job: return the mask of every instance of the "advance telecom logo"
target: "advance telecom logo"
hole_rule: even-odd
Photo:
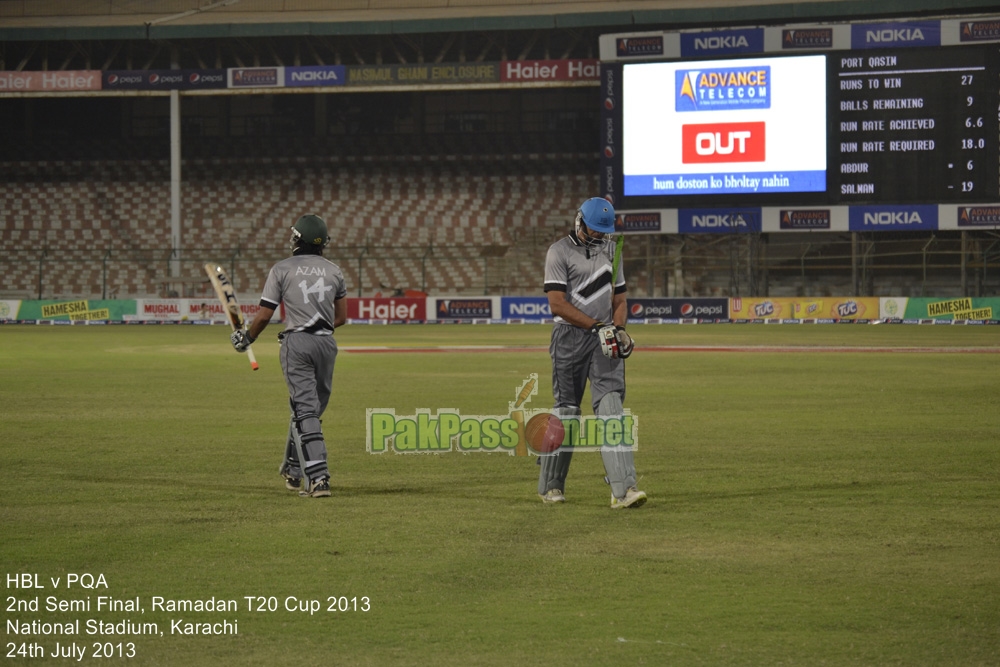
[[[969,21],[961,23],[960,34],[960,42],[966,42],[991,41],[1000,41],[1000,20],[987,20],[985,21]]]
[[[437,319],[492,318],[492,300],[488,299],[437,299]]]
[[[736,67],[700,70],[689,70],[681,69],[675,72],[675,111],[681,112],[750,109],[766,109],[771,107],[771,67],[763,65],[756,65],[749,67]]]
[[[662,35],[656,35],[653,36],[620,37],[616,39],[616,56],[621,57],[647,56],[656,55],[663,55],[664,51],[664,41]]]
[[[958,208],[958,214],[957,223],[959,227],[995,227],[1000,226],[1000,206],[964,206]]]
[[[662,228],[662,221],[660,212],[641,212],[639,213],[628,213],[621,216],[622,224],[622,231],[635,233],[640,232],[660,232]]]
[[[278,87],[283,85],[283,79],[280,75],[282,71],[277,68],[272,67],[270,68],[244,68],[230,69],[230,77],[231,87],[237,88],[242,87]]]
[[[782,31],[782,49],[800,49],[823,48],[831,48],[833,44],[833,32],[832,28],[810,28],[806,29],[786,29]]]
[[[829,230],[831,227],[831,213],[830,209],[816,209],[788,210],[782,209],[780,212],[780,229],[785,230]]]

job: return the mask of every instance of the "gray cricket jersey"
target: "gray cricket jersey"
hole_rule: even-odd
[[[265,283],[260,302],[261,306],[276,309],[283,301],[285,310],[286,331],[313,333],[317,335],[329,335],[333,333],[335,317],[334,300],[346,297],[346,284],[342,271],[337,265],[320,255],[295,255],[276,263],[271,269]]]
[[[575,233],[571,233],[548,248],[545,265],[544,291],[565,291],[567,301],[588,316],[603,322],[612,322],[611,276],[614,251],[614,243],[606,243],[601,246],[589,248],[579,241]],[[614,290],[616,294],[627,291],[623,270],[620,262]],[[555,317],[554,322],[562,324],[569,324],[559,317]]]

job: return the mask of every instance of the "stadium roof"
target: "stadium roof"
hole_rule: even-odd
[[[745,25],[801,24],[889,17],[942,16],[996,12],[996,0],[763,0],[597,0],[593,1],[535,0],[0,0],[0,71],[116,70],[263,66],[465,62],[546,59],[598,58],[598,37],[603,33]]]
[[[811,0],[807,2],[781,0],[619,0],[534,2],[530,0],[0,0],[0,41],[183,39],[397,34],[550,29],[585,27],[660,26],[678,27],[761,22],[802,22],[898,15],[969,13],[996,10],[995,0]]]

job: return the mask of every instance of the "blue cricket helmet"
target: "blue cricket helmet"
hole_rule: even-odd
[[[581,222],[591,230],[605,234],[614,234],[616,214],[613,205],[604,198],[595,197],[587,200],[580,206],[577,215],[577,223]]]

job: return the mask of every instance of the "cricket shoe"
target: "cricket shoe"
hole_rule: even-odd
[[[628,507],[637,508],[643,505],[647,500],[647,496],[644,492],[639,490],[635,487],[630,487],[626,492],[625,496],[620,499],[612,495],[611,508],[613,509],[630,508]]]
[[[538,494],[544,504],[564,503],[566,499],[561,489],[551,489],[544,494]]]
[[[286,489],[293,491],[299,491],[302,487],[301,478],[292,476],[286,473],[282,473],[285,483]]]
[[[322,479],[313,480],[307,489],[300,490],[298,495],[305,497],[329,497],[331,494],[328,478],[320,478]]]

